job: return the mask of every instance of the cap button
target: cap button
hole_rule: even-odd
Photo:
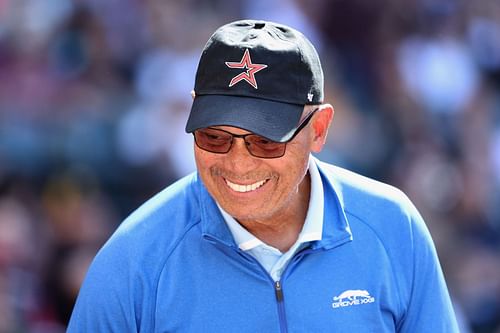
[[[255,22],[254,28],[257,29],[262,29],[265,25],[265,23],[263,22],[257,22],[256,24]]]

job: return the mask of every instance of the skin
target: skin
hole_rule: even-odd
[[[236,139],[230,151],[226,154],[215,154],[202,150],[195,145],[194,150],[197,168],[201,178],[209,192],[222,208],[237,220],[242,226],[259,239],[283,252],[287,251],[296,241],[304,223],[309,203],[310,191],[310,178],[307,171],[310,152],[319,152],[324,145],[334,112],[333,107],[329,104],[322,104],[307,126],[287,145],[285,154],[282,158],[268,159],[257,158],[249,154],[242,139]],[[228,185],[227,181],[235,184],[244,185],[256,184],[261,181],[265,181],[264,185],[252,191],[241,193],[234,190]],[[245,134],[250,132],[238,128],[226,126],[216,127],[230,132],[234,134]],[[305,106],[303,118],[306,114],[318,106]]]

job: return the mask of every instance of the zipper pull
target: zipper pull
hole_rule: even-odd
[[[282,302],[283,300],[283,294],[281,285],[280,281],[276,281],[274,285],[275,288],[275,292],[276,298],[278,302]]]

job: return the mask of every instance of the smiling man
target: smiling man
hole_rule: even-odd
[[[142,206],[124,222],[96,256],[80,292],[67,332],[407,332],[458,332],[449,296],[433,243],[424,222],[408,198],[397,189],[317,160],[310,154],[322,150],[334,113],[332,106],[323,102],[323,75],[319,58],[313,46],[301,33],[287,26],[263,21],[246,20],[231,23],[218,29],[207,43],[202,53],[195,81],[194,98],[186,130],[195,137],[194,151],[198,172],[176,182]]]

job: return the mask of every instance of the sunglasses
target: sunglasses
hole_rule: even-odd
[[[210,127],[196,130],[193,132],[195,143],[201,149],[213,153],[220,154],[224,154],[229,152],[233,144],[234,138],[240,138],[244,140],[247,149],[250,154],[255,157],[268,159],[281,157],[285,154],[286,148],[286,144],[294,139],[299,134],[301,130],[307,126],[315,112],[319,110],[319,107],[309,113],[301,122],[289,140],[285,142],[276,142],[256,134],[251,133],[242,135],[238,135],[219,129],[212,128]]]

